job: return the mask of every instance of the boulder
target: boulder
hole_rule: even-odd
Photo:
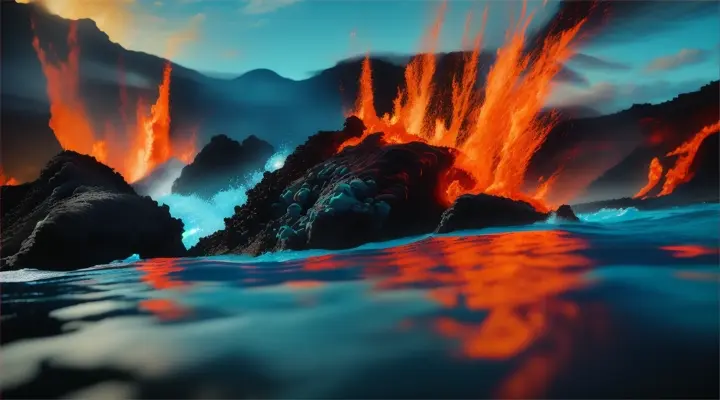
[[[244,183],[247,175],[263,169],[266,163],[275,151],[272,145],[252,135],[247,138],[241,143],[224,135],[219,135],[213,137],[207,145],[198,153],[193,162],[184,167],[179,176],[172,185],[172,193],[187,195],[194,194],[202,198],[209,199],[219,192]]]
[[[568,205],[561,205],[557,210],[555,213],[555,217],[568,221],[579,222],[580,220],[579,219],[574,212],[572,208]]]
[[[167,206],[162,207],[148,197],[138,196],[119,174],[91,157],[70,151],[64,151],[49,161],[36,181],[14,187],[1,187],[0,201],[2,236],[2,256],[0,266],[4,269],[31,268],[63,270],[83,268],[124,258],[138,253],[142,258],[183,256],[185,252],[182,242],[183,223],[171,217]]]
[[[536,210],[526,202],[484,194],[474,195],[461,195],[443,214],[435,233],[446,233],[459,230],[478,229],[491,227],[524,225],[546,220],[549,215]]]

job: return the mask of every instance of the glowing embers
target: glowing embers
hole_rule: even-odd
[[[48,53],[41,45],[36,33],[33,39],[33,45],[47,80],[47,91],[50,102],[51,117],[49,125],[63,149],[90,155],[119,171],[130,182],[137,181],[151,172],[156,166],[165,162],[174,157],[186,162],[191,161],[195,153],[195,133],[188,139],[171,142],[170,135],[170,98],[171,66],[168,61],[163,68],[163,77],[158,89],[157,99],[149,109],[140,98],[137,103],[135,125],[129,122],[124,108],[127,104],[127,95],[121,73],[120,86],[120,106],[119,113],[122,118],[124,134],[119,135],[109,122],[104,123],[104,131],[100,132],[93,126],[93,122],[89,117],[79,89],[79,68],[80,52],[77,33],[77,22],[71,22],[67,40],[67,59],[63,61],[56,54],[52,54],[52,60],[48,57]],[[32,26],[35,31],[34,21]],[[53,48],[51,43],[48,47]]]
[[[549,95],[552,81],[562,67],[562,63],[573,54],[572,43],[584,23],[584,19],[567,30],[547,38],[535,55],[525,53],[525,34],[533,15],[528,15],[525,2],[518,22],[506,34],[506,42],[497,52],[496,59],[486,79],[482,105],[474,100],[478,57],[482,42],[482,30],[476,35],[470,55],[465,57],[463,70],[453,78],[452,95],[445,96],[432,85],[436,59],[434,53],[446,6],[444,2],[423,43],[422,54],[412,59],[405,70],[405,88],[400,90],[395,100],[392,115],[378,116],[374,114],[372,81],[370,59],[366,58],[362,66],[359,95],[353,114],[364,120],[369,133],[384,131],[387,143],[404,143],[419,139],[431,144],[456,148],[460,153],[454,165],[468,172],[475,182],[469,186],[447,181],[449,202],[464,193],[486,193],[528,201],[537,208],[547,210],[543,202],[521,191],[530,161],[556,122],[555,116],[540,118],[539,113]],[[433,96],[450,97],[452,111],[450,119],[445,122],[431,106]],[[357,143],[365,137],[346,142],[340,149]]]
[[[657,195],[658,197],[671,194],[678,186],[691,180],[693,175],[690,169],[701,145],[706,138],[720,131],[720,121],[703,128],[698,132],[691,139],[665,155],[667,157],[677,157],[674,166],[667,170],[661,191]],[[646,197],[652,197],[646,195],[660,182],[663,170],[658,158],[654,158],[651,163],[649,169],[647,185],[640,190],[633,198]]]

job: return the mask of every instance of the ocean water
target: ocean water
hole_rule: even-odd
[[[519,228],[469,231],[376,243],[340,252],[309,251],[272,254],[254,258],[235,256],[187,259],[130,260],[73,272],[52,272],[32,270],[2,272],[1,387],[4,397],[131,398],[430,398],[717,398],[720,348],[719,253],[720,205],[712,204],[656,211],[606,210],[581,216],[583,223],[550,222]]]

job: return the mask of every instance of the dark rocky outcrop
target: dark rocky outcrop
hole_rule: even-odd
[[[225,229],[201,240],[191,252],[198,254],[246,253],[255,255],[274,250],[316,248],[336,249],[353,247],[368,242],[433,231],[445,208],[437,199],[439,177],[451,168],[454,156],[449,149],[435,147],[419,142],[396,145],[386,145],[381,132],[371,135],[358,145],[337,152],[338,146],[348,138],[360,136],[365,128],[359,119],[352,117],[346,121],[345,130],[338,132],[321,132],[311,138],[288,157],[284,167],[277,171],[266,174],[262,182],[248,192],[248,200],[244,206],[236,208],[236,214],[227,220]]]
[[[401,144],[387,144],[382,133],[371,134],[360,144],[336,151],[347,138],[360,136],[365,129],[361,120],[351,116],[341,132],[319,132],[288,157],[284,167],[272,173],[268,172],[257,186],[249,191],[246,205],[236,207],[235,214],[225,221],[225,229],[201,240],[190,252],[195,255],[214,255],[230,253],[258,254],[287,249],[297,250],[314,248],[339,249],[354,247],[366,243],[431,232],[437,228],[441,232],[463,229],[525,224],[543,220],[547,215],[536,211],[527,203],[485,195],[463,196],[448,210],[441,197],[445,182],[459,180],[463,186],[471,178],[452,168],[455,155],[453,150],[416,142]]]
[[[192,163],[184,167],[180,175],[172,186],[172,192],[185,195],[195,194],[200,197],[209,199],[218,192],[242,183],[246,175],[262,168],[275,151],[272,145],[252,135],[245,139],[242,144],[224,135],[213,136],[210,141],[198,154]]]
[[[480,229],[489,227],[522,225],[529,224],[545,220],[549,215],[537,211],[528,203],[511,199],[483,194],[477,195],[464,195],[459,197],[451,207],[444,212],[435,233],[445,233],[459,230],[474,229]]]
[[[36,181],[17,186],[3,186],[0,190],[0,199],[2,238],[2,256],[0,260],[3,269],[32,268],[67,270],[87,267],[120,259],[136,254],[144,258],[181,256],[185,252],[182,243],[183,223],[170,216],[167,206],[161,207],[150,198],[138,196],[119,174],[91,157],[70,151],[64,151],[50,160]]]
[[[562,205],[556,210],[555,215],[556,217],[567,221],[577,222],[581,221],[579,219],[574,212],[572,208],[568,205]]]

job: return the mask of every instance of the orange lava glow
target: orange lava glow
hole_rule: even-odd
[[[85,106],[81,98],[79,88],[79,61],[80,51],[77,39],[77,22],[72,20],[67,39],[68,52],[67,61],[55,64],[49,61],[47,52],[41,47],[39,38],[35,35],[32,43],[42,67],[43,72],[47,80],[47,93],[51,104],[50,108],[51,116],[49,124],[62,148],[76,151],[80,153],[92,155],[104,163],[104,154],[98,154],[98,150],[104,147],[96,136],[91,123],[86,113]],[[34,21],[31,27],[35,28]]]
[[[12,186],[19,185],[19,181],[12,177],[5,176],[1,168],[0,170],[0,186]]]
[[[157,290],[186,288],[188,284],[181,280],[173,278],[171,274],[175,272],[181,272],[184,268],[178,265],[175,259],[163,259],[159,258],[157,259],[146,260],[138,263],[136,269],[143,273],[141,280]]]
[[[576,305],[556,298],[560,295],[585,284],[583,275],[592,265],[591,260],[579,252],[589,247],[586,241],[566,231],[536,231],[532,232],[512,232],[470,237],[434,237],[426,240],[422,245],[412,244],[385,249],[364,257],[362,261],[364,277],[377,282],[376,289],[381,291],[410,287],[429,287],[428,298],[447,309],[464,309],[489,312],[488,317],[481,322],[468,322],[449,317],[441,317],[435,321],[435,328],[440,334],[461,341],[463,357],[489,359],[506,359],[524,351],[547,332],[549,313],[559,313],[572,317],[576,312]],[[309,271],[345,268],[349,265],[358,265],[358,260],[345,261],[339,256],[323,256],[306,259],[302,267]]]
[[[137,129],[129,161],[127,178],[131,182],[138,180],[145,176],[157,166],[169,160],[171,156],[170,131],[170,88],[171,66],[168,61],[163,68],[163,78],[158,90],[159,94],[155,104],[151,106],[149,114],[142,102],[138,103],[136,113]]]
[[[708,255],[715,255],[720,254],[720,248],[713,248],[696,245],[675,245],[671,246],[664,246],[660,249],[671,252],[673,257],[678,258],[691,258]]]
[[[404,143],[415,140],[460,150],[454,165],[470,173],[475,181],[475,186],[467,189],[448,181],[448,202],[465,193],[487,193],[527,201],[543,211],[549,209],[544,203],[521,191],[527,169],[533,155],[545,140],[557,119],[553,116],[542,119],[538,116],[550,93],[552,80],[560,70],[562,65],[573,53],[573,42],[585,20],[567,30],[547,38],[534,58],[525,53],[526,31],[533,17],[523,3],[521,15],[517,22],[506,34],[506,42],[497,52],[497,57],[487,77],[482,104],[473,103],[477,74],[477,64],[482,42],[482,31],[475,37],[471,54],[465,58],[461,75],[454,78],[451,97],[452,115],[449,121],[443,121],[430,106],[432,97],[444,95],[436,91],[432,81],[436,62],[434,54],[446,7],[443,3],[423,43],[422,54],[411,61],[405,70],[405,88],[400,90],[395,100],[392,115],[378,116],[374,114],[372,78],[369,57],[363,62],[358,101],[352,114],[362,119],[367,127],[366,136],[374,132],[384,132],[387,143]],[[359,143],[363,138],[348,141],[339,149]]]
[[[139,302],[139,309],[150,312],[162,321],[169,321],[182,319],[188,315],[189,311],[171,299],[147,299]]]
[[[705,139],[713,134],[717,134],[720,130],[720,122],[715,123],[705,127],[699,132],[689,141],[684,143],[674,150],[665,156],[678,156],[674,166],[667,171],[662,189],[658,196],[663,196],[672,193],[678,186],[691,180],[692,176],[690,169],[701,144]]]
[[[656,157],[652,159],[649,168],[648,179],[648,183],[633,196],[633,198],[644,198],[659,182],[662,177],[663,168],[659,161],[660,160]]]
[[[47,80],[47,87],[51,116],[49,124],[62,148],[90,155],[120,172],[128,182],[135,182],[148,174],[156,167],[174,157],[186,162],[195,156],[195,134],[184,142],[172,143],[170,133],[170,86],[172,69],[169,62],[164,66],[162,82],[159,86],[157,99],[149,109],[141,99],[137,102],[135,124],[126,124],[126,133],[119,138],[110,124],[106,122],[104,132],[97,131],[87,113],[79,88],[79,70],[80,50],[77,38],[77,23],[72,21],[67,39],[68,51],[67,60],[60,60],[55,54],[50,61],[47,52],[42,46],[36,33],[33,39],[33,45]],[[120,78],[120,114],[124,123],[128,120],[125,108],[127,104],[127,95],[122,72]]]

